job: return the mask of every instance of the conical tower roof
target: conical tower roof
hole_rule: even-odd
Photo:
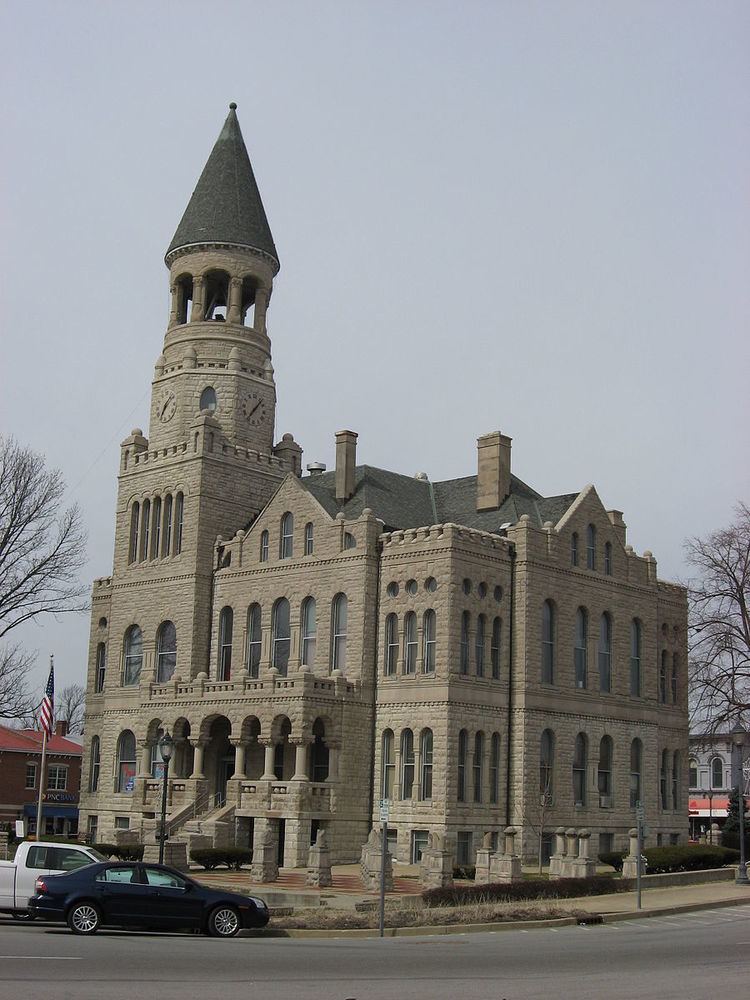
[[[278,265],[278,256],[236,114],[236,104],[232,103],[223,127],[200,177],[167,252],[167,259],[174,250],[197,244],[226,243],[248,247],[270,255]]]

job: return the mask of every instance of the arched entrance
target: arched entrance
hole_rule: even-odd
[[[220,806],[226,803],[228,779],[233,775],[235,768],[235,747],[230,743],[231,723],[225,716],[216,716],[212,720],[208,729],[208,743],[205,753],[205,772],[213,806]]]

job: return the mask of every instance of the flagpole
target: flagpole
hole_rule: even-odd
[[[40,779],[37,808],[36,829],[36,837],[37,841],[41,840],[41,826],[43,802],[43,792],[45,776],[46,751],[47,741],[47,733],[45,728],[43,735],[42,754],[41,758]]]

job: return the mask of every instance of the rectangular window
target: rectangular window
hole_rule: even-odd
[[[600,857],[604,854],[612,852],[614,848],[614,835],[611,833],[599,833],[598,853]]]
[[[631,656],[630,665],[630,693],[631,697],[640,697],[641,693],[641,680],[640,657]]]
[[[49,765],[47,777],[47,790],[65,790],[67,787],[67,781],[68,767],[60,765]]]
[[[411,864],[419,864],[422,858],[422,854],[427,847],[428,835],[428,830],[413,830],[411,836]]]
[[[98,837],[98,815],[89,815],[87,821],[86,843],[91,844],[96,844]]]
[[[458,865],[470,865],[472,862],[472,831],[458,831],[457,836],[457,852],[456,859]]]
[[[32,789],[36,787],[36,781],[37,763],[30,763],[26,765],[26,782],[25,787],[28,789]]]
[[[670,839],[670,845],[675,846],[679,844],[679,833],[672,833],[669,835]]]
[[[114,821],[114,825],[115,829],[128,830],[130,827],[130,818],[127,816],[115,816]]]

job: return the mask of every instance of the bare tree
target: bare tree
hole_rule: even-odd
[[[735,521],[727,528],[712,532],[703,539],[694,538],[687,541],[685,546],[688,562],[698,572],[688,587],[691,716],[694,729],[709,734],[729,727],[742,720],[747,728],[750,711],[750,507],[740,502],[735,509]]]
[[[57,720],[67,722],[68,733],[72,735],[83,733],[83,727],[85,704],[85,687],[79,684],[73,684],[64,688],[56,699],[55,708],[55,716]]]
[[[65,486],[59,470],[47,470],[42,456],[20,445],[11,437],[0,437],[0,641],[18,626],[46,614],[54,615],[82,611],[86,609],[85,590],[77,576],[85,561],[85,537],[78,508],[74,506],[66,509],[61,507]],[[0,649],[0,717],[20,718],[29,712],[29,704],[23,706],[28,672],[34,658],[17,644],[6,642]]]
[[[538,850],[538,871],[541,875],[543,868],[543,855],[544,837],[549,816],[553,804],[552,785],[552,774],[551,769],[543,767],[542,771],[538,798],[531,793],[524,817],[524,825],[529,827],[536,837]]]

